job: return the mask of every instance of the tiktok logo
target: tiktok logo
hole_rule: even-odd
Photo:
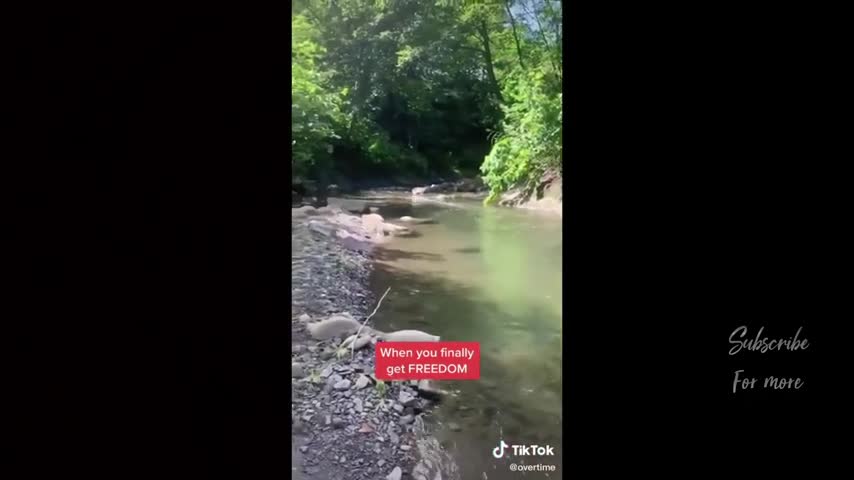
[[[504,453],[504,450],[510,445],[506,444],[503,440],[501,440],[500,445],[494,449],[492,453],[495,458],[499,458],[503,457]]]

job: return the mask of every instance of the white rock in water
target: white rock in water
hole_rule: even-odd
[[[416,330],[403,330],[384,334],[382,338],[384,341],[397,342],[439,342],[440,337]]]
[[[299,321],[303,323],[306,323],[310,321],[311,319],[309,315],[305,313],[302,313],[298,318]]]
[[[315,339],[323,340],[354,333],[359,329],[360,325],[355,319],[348,315],[339,314],[313,324],[306,325],[309,332]]]
[[[400,226],[388,223],[385,223],[382,225],[382,229],[385,234],[397,235],[398,236],[403,236],[412,234],[412,230],[409,228],[404,226]]]
[[[384,230],[384,221],[383,217],[378,214],[371,213],[373,214],[365,214],[361,216],[362,229],[363,228],[372,235],[377,233],[382,235]]]
[[[402,472],[400,468],[401,467],[396,467],[386,476],[386,480],[400,480],[402,476]]]
[[[414,221],[414,218],[410,216],[402,216],[400,219],[400,221],[409,222]]]

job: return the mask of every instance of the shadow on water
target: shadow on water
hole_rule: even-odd
[[[415,328],[440,336],[442,340],[479,342],[481,347],[481,379],[476,381],[441,382],[444,389],[458,392],[442,403],[432,416],[438,423],[437,437],[459,461],[463,478],[481,478],[484,471],[490,479],[518,478],[505,464],[519,459],[494,459],[490,452],[502,438],[511,444],[553,445],[557,455],[548,459],[558,465],[561,435],[561,340],[560,321],[553,310],[534,303],[527,303],[521,308],[508,308],[483,292],[480,286],[451,280],[439,273],[415,272],[376,262],[372,277],[372,290],[381,294],[390,286],[390,292],[372,321],[378,329],[386,331]],[[459,425],[459,429],[442,428],[452,422]]]
[[[454,249],[455,252],[467,254],[472,254],[481,253],[482,250],[478,247],[468,247],[464,248]]]

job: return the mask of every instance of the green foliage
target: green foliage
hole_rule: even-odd
[[[382,398],[383,397],[384,397],[387,391],[387,385],[384,381],[380,380],[377,380],[375,387],[378,396]]]
[[[295,175],[304,175],[309,167],[313,165],[317,158],[329,155],[329,147],[334,139],[339,138],[337,133],[343,121],[342,110],[346,90],[342,89],[337,91],[329,84],[330,72],[321,71],[317,63],[325,51],[316,41],[316,33],[305,17],[295,14],[292,18],[292,125],[292,156]]]
[[[548,0],[350,0],[346,1],[296,0],[292,12],[292,122],[294,175],[310,176],[329,168],[352,175],[440,174],[463,171],[481,172],[494,195],[533,176],[541,169],[560,164],[560,134],[562,73],[560,63],[560,3]]]
[[[481,167],[485,183],[490,187],[492,194],[488,200],[493,200],[497,194],[523,182],[537,179],[546,169],[560,169],[562,150],[562,97],[560,91],[549,85],[548,74],[542,71],[524,72],[518,70],[509,77],[505,87],[505,97],[510,103],[504,107],[505,117],[500,134],[496,136],[496,141]]]

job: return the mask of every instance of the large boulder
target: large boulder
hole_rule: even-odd
[[[354,319],[351,315],[345,313],[343,314],[337,314],[318,322],[307,325],[307,329],[313,338],[320,340],[324,340],[356,333],[360,327],[360,323]]]
[[[486,188],[483,181],[479,176],[474,178],[464,179],[457,182],[456,187],[456,192],[464,192],[473,193],[482,191]]]

